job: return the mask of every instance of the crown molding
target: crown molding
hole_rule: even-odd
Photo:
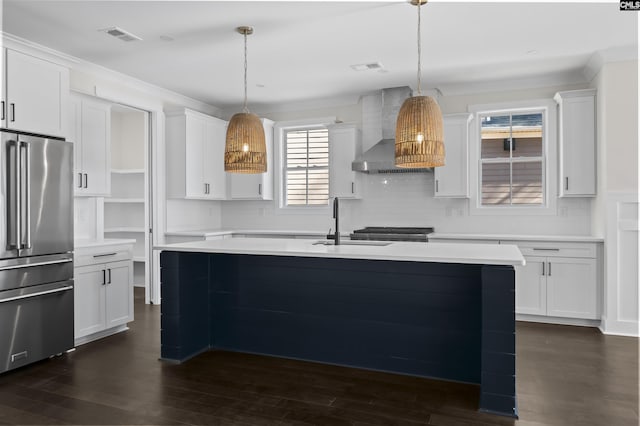
[[[600,71],[603,65],[607,63],[619,62],[633,60],[638,60],[638,45],[627,45],[627,46],[599,51],[594,53],[589,59],[583,70],[583,74],[586,81],[591,82]]]
[[[97,64],[87,61],[78,58],[6,32],[1,32],[2,40],[2,46],[64,66],[74,71],[87,74],[102,79],[101,83],[106,82],[113,84],[118,87],[128,89],[161,102],[165,108],[176,107],[186,107],[212,115],[218,115],[221,110],[217,107],[141,80],[123,73],[118,72]],[[71,89],[86,93],[84,90],[78,90],[72,86]],[[97,95],[95,86],[94,93],[87,93],[95,96]]]

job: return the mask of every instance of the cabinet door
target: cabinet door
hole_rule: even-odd
[[[329,166],[330,170],[329,185],[329,197],[352,198],[359,198],[359,173],[352,171],[352,163],[355,159],[358,141],[358,132],[356,128],[349,127],[347,128],[329,128]]]
[[[434,196],[445,198],[465,198],[469,197],[468,184],[468,130],[469,122],[472,118],[472,114],[451,114],[443,117],[445,152],[445,166],[434,168]]]
[[[185,150],[186,172],[186,198],[193,198],[202,199],[207,197],[204,176],[203,164],[205,164],[204,153],[206,123],[205,119],[191,114],[187,114],[186,119],[186,137],[185,141],[186,145]]]
[[[62,137],[67,137],[67,105],[69,93],[69,73],[67,68],[22,53],[7,49],[6,64],[6,79],[7,123],[9,128],[30,132]]]
[[[116,326],[124,324],[133,320],[133,267],[131,261],[122,261],[118,262],[111,262],[104,265],[107,277],[106,292],[106,328],[110,328]]]
[[[74,323],[75,339],[104,330],[105,326],[105,286],[106,278],[104,272],[104,265],[100,264],[75,268],[74,275]]]
[[[110,104],[87,98],[82,100],[81,127],[82,159],[83,186],[82,191],[83,195],[110,195],[110,149],[111,135]]]
[[[585,258],[555,258],[548,258],[547,283],[547,315],[551,316],[587,319],[598,319],[597,299],[597,281],[596,260]]]
[[[556,99],[559,103],[560,149],[560,196],[594,196],[596,192],[596,160],[595,155],[596,151],[595,104],[595,89],[577,91],[561,92],[556,95]]]
[[[82,166],[82,144],[81,140],[82,108],[82,102],[77,96],[70,96],[69,111],[68,117],[69,121],[68,127],[69,131],[69,141],[73,143],[74,151],[74,195],[80,195],[84,192],[83,184],[84,180]]]
[[[6,66],[5,68],[6,61],[7,49],[0,47],[0,127],[7,128],[7,111],[6,86]]]
[[[212,117],[206,124],[202,158],[204,175],[204,182],[207,186],[206,188],[207,192],[206,197],[213,199],[226,199],[226,174],[224,170],[224,155],[226,132],[226,122]]]
[[[546,266],[546,258],[525,257],[526,262],[525,266],[515,266],[516,276],[516,313],[521,314],[546,315],[547,305]]]

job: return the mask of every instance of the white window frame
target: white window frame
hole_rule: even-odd
[[[508,102],[492,104],[472,105],[468,109],[473,115],[470,138],[471,144],[469,153],[470,167],[470,215],[521,215],[557,215],[557,106],[552,99],[539,99],[537,100]],[[483,206],[481,196],[482,191],[481,170],[481,117],[490,114],[498,115],[505,114],[534,113],[532,112],[543,112],[543,150],[542,157],[544,202],[540,205],[515,205]]]
[[[274,178],[275,190],[276,214],[305,214],[326,216],[331,213],[330,204],[320,206],[316,205],[294,206],[286,206],[286,153],[284,148],[286,143],[285,136],[287,131],[294,130],[314,128],[327,127],[331,124],[335,123],[336,117],[321,117],[301,120],[287,121],[277,122],[274,127],[275,146],[274,159],[275,168]],[[331,165],[329,159],[329,181],[331,178]]]

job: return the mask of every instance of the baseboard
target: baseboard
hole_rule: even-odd
[[[599,328],[602,333],[608,335],[622,336],[629,337],[639,337],[639,326],[638,322],[630,321],[608,321],[606,317],[603,317],[601,326]]]
[[[519,321],[554,324],[563,325],[580,326],[585,327],[593,327],[597,328],[601,330],[601,321],[597,320],[581,319],[569,318],[542,316],[523,314],[516,314],[516,320]]]
[[[122,325],[118,326],[105,330],[86,336],[75,339],[75,345],[76,347],[99,339],[128,330],[129,330],[127,324]]]

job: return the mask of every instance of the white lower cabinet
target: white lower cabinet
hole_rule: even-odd
[[[131,258],[131,251],[124,252],[116,250],[111,251],[106,246],[101,253],[94,250],[94,254],[82,254],[76,257],[83,266],[76,266],[74,273],[74,322],[75,340],[76,346],[126,329],[126,323],[133,321],[133,264]],[[94,258],[94,262],[89,261]]]
[[[546,315],[546,277],[543,269],[546,268],[546,258],[525,257],[526,265],[522,266],[516,267],[516,313],[538,315]]]
[[[595,243],[538,243],[533,247],[524,242],[518,245],[526,260],[526,265],[516,267],[516,314],[537,315],[550,317],[592,320],[600,319],[601,289],[601,263],[600,250]],[[517,244],[512,241],[501,241],[501,244]]]

